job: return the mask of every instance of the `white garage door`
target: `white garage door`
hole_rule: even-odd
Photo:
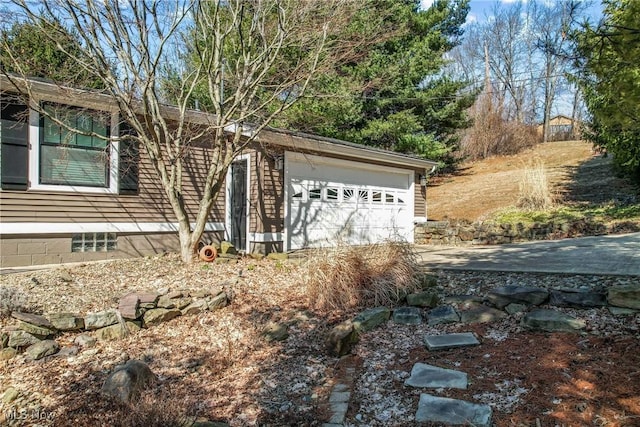
[[[379,242],[389,239],[413,241],[413,221],[414,203],[413,190],[413,171],[371,165],[355,162],[287,152],[286,158],[287,249],[335,245],[339,241],[351,244],[363,244]]]

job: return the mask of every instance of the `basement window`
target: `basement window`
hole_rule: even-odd
[[[117,235],[114,233],[83,233],[81,234],[74,234],[72,237],[72,243],[71,252],[98,252],[113,251],[117,249]]]

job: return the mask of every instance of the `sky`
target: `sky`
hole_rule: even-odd
[[[491,11],[496,3],[507,6],[518,1],[519,0],[470,0],[470,11],[467,18],[467,23],[469,23],[477,21],[482,22],[492,15]],[[589,0],[594,4],[589,8],[590,14],[594,19],[601,15],[602,7],[600,0]],[[421,0],[422,8],[425,9],[429,7],[435,0]],[[556,0],[542,0],[553,3]],[[526,3],[527,0],[522,1]]]

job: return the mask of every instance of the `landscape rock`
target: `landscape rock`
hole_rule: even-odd
[[[405,381],[405,385],[414,387],[435,388],[444,388],[467,389],[468,383],[467,374],[456,370],[446,369],[431,365],[422,363],[416,363],[413,367],[409,378]]]
[[[67,283],[71,283],[73,280],[73,278],[69,271],[65,270],[60,270],[58,273],[58,278],[62,281]]]
[[[22,330],[12,331],[9,336],[8,346],[17,349],[29,346],[35,344],[40,341],[38,338]]]
[[[429,350],[443,350],[462,347],[475,346],[480,344],[480,343],[472,332],[466,332],[464,333],[456,333],[440,335],[427,335],[424,340],[426,345]]]
[[[537,309],[524,316],[522,320],[522,325],[527,328],[534,330],[539,330],[549,332],[575,332],[583,329],[586,325],[584,321],[554,310],[544,309]]]
[[[18,353],[16,349],[14,348],[9,347],[1,350],[0,351],[0,361],[5,361],[11,359],[17,355]]]
[[[18,398],[19,394],[18,390],[13,387],[8,387],[4,392],[2,396],[2,402],[6,404],[10,404],[11,403]]]
[[[47,328],[42,326],[38,326],[33,324],[22,321],[18,321],[16,326],[20,329],[40,339],[44,339],[54,335],[56,331],[52,328]]]
[[[155,308],[157,309],[152,309],[144,313],[143,318],[143,323],[145,327],[157,324],[168,321],[176,317],[181,315],[181,311],[179,309],[175,309]]]
[[[527,310],[528,306],[524,304],[512,303],[511,303],[504,307],[504,310],[509,314],[514,314],[523,312]]]
[[[269,322],[263,330],[263,335],[267,342],[278,341],[283,341],[289,337],[288,328],[287,324],[273,322]]]
[[[8,333],[4,331],[0,331],[0,349],[3,349],[7,347],[8,345],[9,338],[9,334]]]
[[[160,295],[156,292],[140,292],[142,293],[137,293],[137,295],[139,302],[140,306],[144,306],[146,307],[149,305],[155,305]]]
[[[147,364],[138,360],[129,360],[123,365],[117,367],[108,377],[102,387],[102,392],[115,397],[126,403],[130,402],[139,396],[141,392],[155,381],[156,377]]]
[[[130,334],[136,332],[141,329],[135,322],[128,321],[123,324],[120,323],[102,328],[95,331],[96,338],[100,340],[115,340],[124,338]]]
[[[224,241],[220,243],[220,254],[224,254],[235,255],[237,254],[237,251],[235,247],[232,243],[227,241]]]
[[[50,330],[54,328],[48,319],[43,316],[29,313],[15,312],[15,311],[11,313],[11,317],[18,320],[32,325],[41,327],[46,328]]]
[[[514,286],[510,285],[493,289],[488,293],[487,298],[492,304],[501,309],[511,303],[517,303],[529,305],[539,305],[546,301],[549,296],[548,292],[546,289],[522,286]]]
[[[572,307],[576,308],[599,307],[605,306],[607,303],[606,294],[603,292],[596,292],[577,289],[562,288],[551,290],[549,304],[560,307]]]
[[[343,356],[350,353],[353,347],[358,341],[358,335],[352,322],[348,320],[337,325],[330,331],[325,341],[326,347],[330,354],[339,357]]]
[[[228,298],[226,292],[222,292],[217,295],[208,299],[207,298],[208,309],[212,311],[218,309],[225,307],[228,303]]]
[[[608,309],[610,313],[616,316],[621,315],[623,316],[632,315],[639,312],[640,310],[636,310],[628,308],[612,306],[609,306]]]
[[[475,427],[490,427],[491,423],[492,411],[490,406],[486,405],[475,404],[470,402],[426,394],[421,394],[417,411],[415,417],[415,422],[443,423],[450,425],[471,425]]]
[[[416,307],[397,307],[393,312],[393,320],[395,323],[409,325],[418,325],[422,323],[421,309]]]
[[[436,292],[426,291],[410,294],[406,296],[407,304],[411,306],[426,307],[434,307],[438,305],[440,298]]]
[[[101,328],[115,324],[119,322],[119,316],[117,311],[113,309],[103,311],[94,313],[88,313],[84,319],[85,329],[92,330]]]
[[[493,322],[501,319],[507,316],[505,312],[483,304],[473,303],[465,304],[464,310],[459,310],[460,321],[467,324]]]
[[[165,296],[169,299],[176,299],[183,298],[185,295],[184,291],[180,290],[176,290],[174,291],[168,292]]]
[[[266,258],[270,260],[279,261],[285,261],[289,259],[289,255],[287,253],[277,252],[272,252],[268,254]]]
[[[438,284],[438,276],[433,274],[424,274],[419,277],[419,285],[421,289],[435,288]]]
[[[619,285],[613,286],[608,289],[607,299],[608,301],[609,305],[634,309],[640,309],[640,280],[634,284]]]
[[[195,299],[203,299],[211,295],[211,292],[205,289],[199,289],[197,290],[191,291],[189,292],[189,296]]]
[[[95,347],[97,340],[93,337],[87,334],[81,334],[77,336],[76,336],[73,342],[81,347],[91,348],[90,347]]]
[[[193,302],[181,310],[182,315],[192,315],[200,313],[207,310],[208,308],[208,304],[206,300],[201,299],[199,300],[193,301]]]
[[[381,324],[389,320],[391,312],[387,307],[377,307],[365,310],[357,315],[353,320],[353,324],[356,331],[358,333],[369,331]]]
[[[68,331],[79,330],[84,329],[84,319],[72,313],[61,312],[63,313],[53,313],[48,315],[49,320],[54,327],[58,330],[63,331]]]
[[[455,323],[460,321],[460,317],[453,307],[447,305],[437,307],[427,312],[427,323],[431,326],[440,324]]]
[[[132,320],[138,318],[140,314],[138,310],[140,300],[139,299],[138,295],[134,293],[131,293],[126,295],[119,300],[118,309],[124,319],[130,319]]]
[[[193,301],[193,298],[189,297],[185,297],[177,299],[174,300],[176,309],[181,310],[185,308],[190,305]]]
[[[30,358],[34,360],[38,360],[44,357],[52,355],[58,352],[60,348],[59,344],[54,340],[43,340],[28,347],[25,352]]]
[[[167,295],[162,295],[159,299],[157,303],[157,308],[172,309],[176,308],[176,301]]]

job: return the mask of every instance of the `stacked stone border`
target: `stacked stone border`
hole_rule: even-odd
[[[0,332],[0,360],[7,360],[24,351],[29,359],[36,360],[58,353],[62,350],[54,338],[62,333],[77,333],[74,343],[81,347],[90,347],[95,345],[96,339],[105,340],[113,340],[123,338],[143,328],[148,328],[181,316],[195,315],[205,311],[212,311],[225,307],[230,301],[229,292],[223,287],[210,291],[206,290],[187,291],[133,292],[120,298],[117,309],[108,309],[103,311],[87,313],[83,316],[75,313],[58,312],[41,315],[12,311],[11,316],[17,323]]]
[[[515,224],[491,222],[471,222],[462,220],[448,221],[429,221],[423,224],[416,225],[414,238],[415,244],[448,245],[472,245],[503,244],[526,241],[545,240],[585,236],[601,235],[640,231],[640,226],[632,222],[625,222],[612,225],[605,224],[586,219],[581,219],[572,221],[540,222],[529,224],[519,223]]]

